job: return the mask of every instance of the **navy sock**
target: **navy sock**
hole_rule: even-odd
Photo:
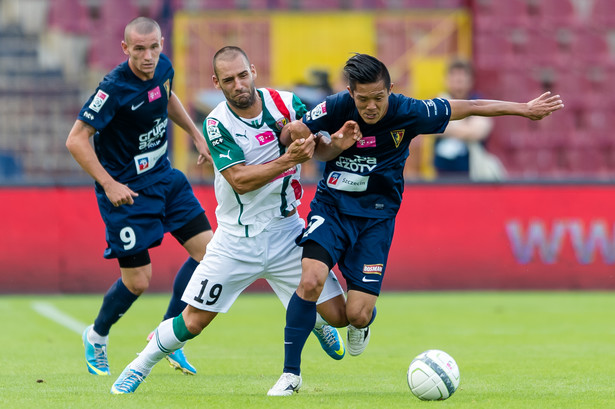
[[[370,326],[374,321],[376,317],[377,313],[377,311],[376,306],[374,306],[371,320],[369,322],[367,325],[368,326]]]
[[[301,353],[308,337],[314,326],[316,321],[316,302],[306,301],[299,297],[295,291],[289,302],[286,315],[286,326],[284,331],[285,345],[285,353],[284,368],[283,372],[289,372],[300,376]]]
[[[138,296],[129,291],[120,278],[109,288],[103,299],[103,302],[98,315],[94,323],[94,329],[100,336],[108,336],[111,326],[118,321],[123,314],[127,311]]]
[[[187,304],[181,300],[181,298],[188,283],[194,271],[199,264],[199,262],[194,259],[189,257],[177,273],[174,280],[172,296],[168,306],[167,312],[164,316],[163,321],[170,318],[174,318],[181,314]]]

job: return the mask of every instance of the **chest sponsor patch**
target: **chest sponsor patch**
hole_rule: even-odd
[[[276,138],[273,132],[270,131],[266,131],[255,136],[257,140],[261,146],[269,143],[273,141],[275,141]]]
[[[161,147],[153,151],[138,155],[134,157],[136,168],[137,175],[143,173],[153,168],[159,159],[165,156],[167,151],[167,147],[168,143],[166,141]]]
[[[162,97],[161,91],[159,86],[158,86],[153,89],[149,91],[148,92],[148,98],[149,102],[151,102],[158,99]]]
[[[363,148],[376,147],[376,137],[374,136],[367,136],[360,139],[362,140],[357,141],[357,148]]]
[[[89,108],[93,111],[98,113],[107,100],[109,96],[110,95],[101,90],[98,90],[98,91],[89,106]]]
[[[369,176],[363,176],[352,173],[346,172],[331,172],[327,179],[327,186],[333,189],[344,191],[348,191],[357,192],[366,191],[368,184]]]

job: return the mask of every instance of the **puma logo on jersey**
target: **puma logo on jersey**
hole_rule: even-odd
[[[231,160],[230,154],[230,150],[228,150],[227,154],[219,154],[219,157],[222,158],[229,158],[227,159]]]

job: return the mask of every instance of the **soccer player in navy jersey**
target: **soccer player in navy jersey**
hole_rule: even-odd
[[[361,355],[370,340],[369,326],[377,315],[375,306],[386,268],[387,258],[393,235],[395,218],[400,206],[404,186],[403,171],[409,152],[410,141],[418,134],[435,134],[443,132],[450,120],[458,120],[472,115],[483,116],[515,115],[538,120],[564,107],[559,95],[551,96],[548,92],[527,103],[486,100],[446,100],[441,98],[418,100],[394,93],[387,68],[381,61],[369,55],[356,54],[347,61],[344,71],[348,84],[346,91],[330,96],[303,117],[302,121],[291,123],[290,134],[292,141],[323,130],[333,135],[348,120],[357,121],[363,138],[334,158],[327,158],[324,174],[310,207],[307,227],[297,241],[303,248],[301,281],[287,308],[284,342],[285,354],[283,374],[267,394],[274,396],[289,396],[301,386],[300,362],[302,349],[316,318],[315,303],[322,289],[322,284],[331,268],[337,264],[347,284],[346,312],[348,323],[346,348],[350,355]],[[318,146],[315,155],[318,159]]]
[[[87,368],[90,373],[97,375],[110,375],[107,354],[108,336],[110,329],[148,287],[153,272],[148,249],[159,245],[165,233],[170,232],[187,251],[189,256],[176,275],[171,299],[164,319],[178,316],[186,305],[181,299],[185,286],[204,255],[206,246],[213,234],[209,223],[184,174],[171,167],[167,154],[168,143],[167,128],[169,118],[190,135],[199,153],[198,165],[211,160],[203,135],[190,118],[177,96],[172,91],[174,72],[171,62],[162,52],[164,42],[159,25],[149,18],[138,17],[127,24],[121,46],[128,59],[107,74],[81,110],[65,144],[73,157],[95,181],[95,191],[101,216],[105,224],[107,247],[103,257],[118,259],[121,276],[105,294],[97,319],[83,333]],[[168,358],[171,365],[185,373],[195,374],[196,370],[190,365],[182,351],[178,350]],[[94,148],[89,144],[93,136]]]

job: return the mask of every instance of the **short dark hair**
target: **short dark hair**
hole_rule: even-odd
[[[462,70],[466,72],[470,77],[473,77],[474,73],[473,65],[470,61],[460,58],[456,58],[451,61],[448,66],[448,71],[449,73],[454,70]]]
[[[249,67],[250,63],[248,57],[244,50],[238,47],[234,46],[225,46],[216,52],[213,58],[213,67],[214,73],[217,77],[216,64],[219,59],[227,59],[234,58],[237,54],[242,55]]]
[[[124,41],[128,43],[128,37],[131,32],[134,31],[140,34],[149,34],[155,31],[161,34],[161,30],[159,24],[154,20],[150,18],[141,16],[135,18],[128,23],[125,28],[124,33]]]
[[[352,57],[347,60],[344,69],[344,74],[350,88],[350,89],[354,91],[357,83],[362,84],[368,84],[375,83],[382,80],[386,89],[390,89],[391,81],[389,72],[386,66],[381,61],[374,57],[366,54],[355,53]]]

